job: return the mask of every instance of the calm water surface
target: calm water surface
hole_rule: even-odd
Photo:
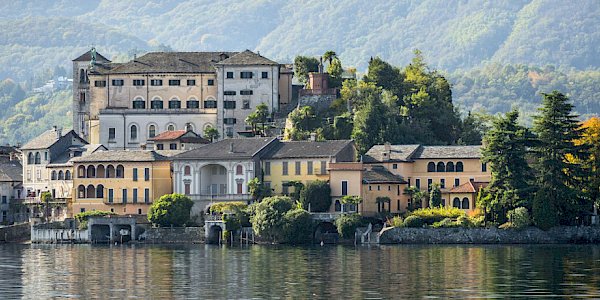
[[[416,298],[516,298],[584,297],[600,298],[600,245],[532,246],[386,246],[364,247],[340,246],[290,247],[270,246],[224,247],[204,245],[152,246],[129,245],[121,246],[57,245],[14,245],[0,244],[0,299],[94,298],[193,299],[241,298],[270,299],[276,298],[295,299],[331,299],[346,298],[363,299]]]

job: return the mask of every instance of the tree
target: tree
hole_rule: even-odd
[[[328,75],[329,73],[329,87],[332,88],[341,87],[342,85],[342,78],[343,68],[341,62],[338,57],[334,57],[332,62],[328,65],[327,70]]]
[[[204,130],[204,137],[208,139],[212,142],[213,142],[220,137],[220,135],[217,129],[211,126],[207,126]]]
[[[549,94],[543,94],[542,106],[538,109],[540,113],[534,117],[534,123],[533,130],[537,136],[534,152],[536,160],[535,167],[537,174],[537,184],[538,192],[545,197],[535,197],[536,204],[533,211],[534,221],[539,222],[540,218],[540,209],[545,206],[557,209],[552,213],[557,213],[558,221],[562,224],[574,224],[582,212],[591,210],[591,202],[585,200],[580,192],[583,187],[581,179],[586,177],[579,161],[586,159],[581,155],[586,152],[585,145],[576,145],[574,141],[582,139],[582,130],[577,119],[577,115],[572,114],[573,105],[569,101],[567,97],[556,90]],[[576,161],[569,161],[569,157],[577,158]]]
[[[288,116],[288,119],[291,125],[291,127],[286,128],[285,133],[285,139],[290,140],[303,140],[307,139],[311,132],[316,130],[320,124],[318,119],[314,112],[314,109],[310,106],[303,106],[293,110]]]
[[[301,56],[296,56],[294,60],[294,66],[295,76],[299,81],[305,85],[307,85],[308,81],[308,72],[318,72],[319,68],[319,60],[313,57]]]
[[[353,125],[352,122],[352,118],[349,113],[345,113],[334,117],[333,128],[333,138],[338,140],[345,139],[350,139],[352,132]]]
[[[261,202],[253,204],[253,208],[252,209],[253,213],[250,218],[253,230],[259,236],[267,238],[274,241],[282,237],[283,229],[285,225],[285,220],[284,216],[293,206],[293,202],[289,197],[283,196],[275,196],[264,198]]]
[[[248,182],[248,186],[250,194],[251,195],[253,200],[259,202],[263,199],[267,197],[270,197],[273,191],[269,188],[261,181],[256,177],[254,178]]]
[[[361,203],[363,200],[361,197],[357,196],[346,195],[341,198],[340,201],[344,207],[345,208],[341,210],[345,212],[348,211],[357,211],[357,205]],[[348,208],[346,208],[346,204],[347,205],[351,206]]]
[[[581,128],[583,130],[581,139],[575,140],[575,145],[577,146],[586,145],[589,154],[583,161],[573,157],[569,157],[570,161],[580,162],[585,171],[584,185],[584,189],[582,190],[587,198],[595,205],[594,209],[597,214],[597,207],[600,206],[600,118],[596,117],[593,117],[582,123]]]
[[[282,186],[293,187],[294,192],[290,194],[291,198],[294,202],[298,202],[300,199],[301,192],[304,188],[305,187],[303,183],[301,181],[293,180],[282,184],[284,185]]]
[[[44,216],[45,222],[49,222],[50,212],[49,202],[53,199],[52,195],[49,191],[45,191],[40,194],[40,199],[44,206]]]
[[[344,214],[339,217],[335,220],[335,224],[338,232],[343,238],[348,239],[353,238],[356,230],[358,227],[363,226],[365,222],[361,215],[357,214]]]
[[[185,195],[179,194],[169,194],[161,196],[158,200],[154,201],[150,207],[148,213],[148,220],[152,223],[161,226],[175,226],[177,227],[182,226],[188,222],[190,218],[190,212],[193,205],[193,201]]]
[[[303,208],[308,210],[311,212],[324,212],[328,211],[331,205],[331,190],[329,184],[325,181],[319,180],[308,183],[305,188],[301,191],[300,196],[300,202]]]
[[[337,58],[337,53],[332,50],[328,50],[323,54],[322,59],[329,62],[330,66],[335,58]]]
[[[310,242],[312,238],[313,228],[313,221],[310,214],[306,210],[302,209],[294,209],[286,212],[283,218],[284,220],[283,232],[284,240],[289,243],[294,244],[300,244]]]
[[[246,123],[252,126],[253,133],[256,134],[257,132],[261,134],[262,135],[264,135],[264,125],[267,121],[268,116],[269,114],[268,107],[263,101],[261,104],[257,105],[256,110],[249,115],[248,116],[245,120]],[[257,130],[257,125],[259,124],[263,125],[260,131]]]
[[[459,134],[457,143],[463,145],[480,145],[483,137],[488,128],[485,123],[486,119],[490,117],[485,114],[475,114],[470,111],[469,110],[468,114],[461,122],[460,134]]]
[[[404,192],[409,196],[411,201],[410,202],[409,206],[407,208],[408,211],[413,211],[413,210],[421,208],[423,199],[426,199],[427,195],[427,193],[414,186],[409,187],[405,188]]]
[[[439,184],[432,184],[430,193],[429,194],[429,203],[430,207],[434,208],[437,207],[441,207],[442,201],[442,197],[440,188]]]
[[[528,129],[518,124],[519,112],[514,110],[494,119],[491,128],[484,137],[484,146],[482,150],[483,162],[489,164],[492,176],[491,182],[482,192],[478,205],[483,208],[487,220],[502,223],[506,222],[506,212],[519,207],[531,208],[533,175],[532,171],[527,161],[527,148],[530,144],[532,137]]]

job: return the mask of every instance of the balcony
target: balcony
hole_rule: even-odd
[[[122,113],[131,114],[217,114],[217,108],[172,108],[174,109],[167,108],[157,109],[145,108],[141,109],[127,108],[107,108],[100,110],[100,114],[124,114]]]
[[[27,197],[22,200],[23,205],[24,204],[42,204],[41,199],[40,201],[39,197]],[[54,198],[56,199],[53,199],[48,203],[53,204],[65,204],[68,202],[68,198]]]

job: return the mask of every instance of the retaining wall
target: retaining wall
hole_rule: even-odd
[[[0,242],[19,242],[26,241],[30,240],[31,228],[30,223],[25,223],[3,227],[0,228]]]
[[[600,226],[583,226],[579,227],[573,226],[560,226],[544,231],[535,227],[529,227],[522,230],[518,230],[512,229],[506,230],[495,228],[388,228],[379,233],[379,243],[382,244],[549,244],[572,243],[600,243]]]
[[[143,243],[200,243],[204,242],[204,227],[164,227],[162,228],[148,228],[144,233],[140,235],[138,242]]]
[[[67,229],[53,229],[35,228],[31,230],[31,241],[34,243],[89,243],[89,230]]]

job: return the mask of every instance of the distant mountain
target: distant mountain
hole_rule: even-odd
[[[63,68],[70,72],[70,61],[94,45],[101,53],[118,61],[127,60],[135,53],[166,48],[180,51],[259,50],[261,54],[282,62],[292,62],[296,55],[319,55],[330,49],[336,51],[345,66],[356,66],[359,72],[365,71],[370,57],[378,56],[395,65],[406,65],[412,57],[412,50],[420,49],[431,67],[446,73],[455,87],[454,98],[465,111],[477,107],[488,108],[492,113],[517,104],[531,113],[540,93],[548,88],[560,88],[576,102],[583,114],[597,114],[600,100],[597,70],[600,69],[600,0],[46,0],[0,1],[0,79],[12,78],[28,91],[51,77],[53,70]],[[554,84],[540,84],[537,69],[546,70],[545,78]],[[511,65],[495,84],[494,71]],[[513,92],[512,89],[529,85],[526,92]],[[520,67],[527,68],[528,76],[522,76]],[[512,68],[519,71],[509,77]]]

